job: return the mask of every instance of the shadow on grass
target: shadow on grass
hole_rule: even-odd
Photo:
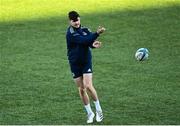
[[[76,87],[72,85],[71,76],[66,55],[66,45],[65,36],[68,23],[66,17],[51,17],[41,20],[12,22],[0,24],[1,34],[1,38],[0,42],[1,48],[1,76],[0,80],[1,86],[0,91],[2,100],[0,118],[0,124],[85,124],[85,114],[82,114],[82,107],[76,91]],[[101,14],[83,15],[81,17],[82,24],[89,27],[94,31],[98,25],[105,26],[107,30],[105,34],[99,38],[104,44],[102,49],[98,51],[94,50],[94,61],[97,78],[95,82],[100,83],[97,86],[98,91],[102,98],[102,105],[104,109],[104,113],[105,117],[103,125],[108,124],[141,124],[179,124],[180,111],[179,106],[180,102],[177,98],[175,104],[166,104],[167,100],[165,96],[163,98],[165,104],[159,104],[158,98],[155,99],[155,103],[151,104],[151,100],[147,101],[147,97],[138,97],[138,94],[133,95],[129,90],[129,98],[122,100],[123,92],[119,93],[121,89],[126,88],[133,80],[132,78],[122,81],[121,87],[117,89],[117,84],[118,69],[122,70],[125,69],[129,76],[137,70],[133,66],[140,68],[140,65],[134,65],[133,55],[136,49],[140,47],[147,47],[153,55],[152,60],[149,64],[148,70],[151,70],[155,65],[164,64],[165,68],[161,71],[156,70],[152,71],[161,73],[169,71],[166,76],[171,77],[176,85],[179,80],[179,67],[180,44],[179,46],[180,34],[180,6],[172,6],[164,8],[157,8],[133,11],[129,10],[116,12],[112,11],[108,13]],[[176,86],[174,90],[170,91],[172,97],[178,94],[172,93],[177,91]],[[103,85],[112,80],[111,85]],[[167,83],[162,80],[158,83]],[[140,98],[140,103],[135,101]],[[131,87],[131,91],[137,87]],[[97,73],[104,73],[103,76]],[[122,74],[121,77],[127,77]],[[102,71],[102,67],[106,70]],[[131,97],[131,100],[126,100]],[[112,89],[114,93],[112,95]],[[146,92],[144,91],[145,96]]]

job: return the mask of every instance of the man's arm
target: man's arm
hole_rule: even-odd
[[[100,42],[96,40],[88,46],[92,47],[90,48],[100,48],[101,46],[101,42]],[[96,33],[98,34],[102,34],[106,29],[103,27],[99,26]],[[89,33],[91,33],[90,30]]]
[[[75,43],[89,45],[93,43],[97,38],[99,35],[100,34],[94,33],[90,34],[86,36],[83,36],[78,33],[75,33],[71,34],[71,41]]]
[[[83,36],[76,32],[72,33],[71,36],[71,41],[75,43],[83,44],[88,45],[93,48],[93,43],[97,38],[97,37],[105,31],[105,28],[100,26],[99,26],[97,30],[97,32],[93,33],[87,29],[88,33],[89,32],[87,36]]]

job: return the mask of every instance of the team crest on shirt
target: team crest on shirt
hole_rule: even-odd
[[[85,32],[83,32],[83,35],[87,35],[87,33]]]

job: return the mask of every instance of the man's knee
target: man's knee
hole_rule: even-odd
[[[85,88],[91,88],[92,86],[92,80],[90,79],[84,79],[83,82]]]
[[[91,82],[85,82],[84,85],[85,88],[87,89],[91,88],[92,84]]]
[[[80,87],[78,88],[81,95],[84,95],[86,92],[86,88],[84,87]]]

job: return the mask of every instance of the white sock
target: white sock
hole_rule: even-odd
[[[85,109],[86,109],[88,115],[93,112],[92,111],[90,104],[86,104],[88,105],[85,105]]]
[[[101,106],[100,105],[99,100],[95,101],[94,102],[96,110],[97,111],[101,111],[102,112]]]

